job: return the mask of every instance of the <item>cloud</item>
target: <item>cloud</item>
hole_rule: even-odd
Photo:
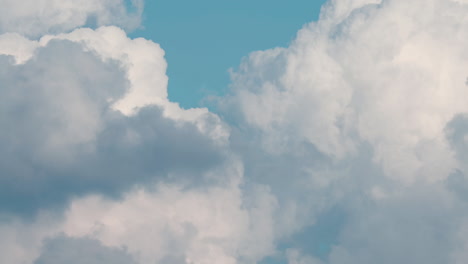
[[[290,47],[252,53],[234,74],[232,103],[247,124],[262,133],[265,149],[271,152],[286,152],[290,145],[296,145],[305,142],[312,144],[323,154],[338,160],[351,156],[362,142],[369,142],[375,151],[375,161],[384,167],[388,176],[408,183],[420,177],[437,179],[451,170],[450,150],[445,141],[443,129],[455,114],[467,111],[463,98],[466,92],[466,52],[464,48],[466,40],[466,22],[463,18],[466,5],[448,1],[431,1],[422,10],[419,2],[385,1],[378,3],[374,1],[348,1],[330,1],[323,11],[319,22],[310,24],[300,31]],[[446,158],[436,166],[431,161]],[[435,10],[444,10],[441,14]]]
[[[346,225],[340,235],[339,242],[333,248],[329,257],[329,263],[371,263],[378,261],[385,263],[405,262],[412,263],[438,263],[442,262],[453,263],[452,256],[459,242],[458,233],[466,215],[460,211],[465,205],[453,197],[451,192],[444,188],[444,185],[421,185],[412,187],[397,195],[371,203],[367,205],[355,201],[354,206],[350,206],[350,214]]]
[[[308,256],[304,256],[297,250],[291,249],[289,250],[288,250],[286,254],[287,254],[288,264],[319,264],[323,263],[319,260]]]
[[[0,262],[26,264],[73,258],[75,251],[140,263],[232,264],[237,263],[343,264],[392,263],[466,263],[468,243],[466,154],[468,41],[467,2],[458,0],[382,0],[329,0],[323,9],[319,20],[303,27],[289,46],[251,53],[232,74],[231,93],[220,99],[219,116],[204,109],[183,109],[168,99],[165,53],[156,43],[142,39],[130,39],[123,30],[113,26],[67,31],[84,24],[77,23],[69,28],[59,24],[38,32],[40,38],[30,40],[31,33],[22,31],[0,35],[0,124],[0,211]],[[122,2],[105,2],[119,6]]]
[[[254,263],[274,250],[272,244],[274,232],[271,222],[272,213],[275,209],[276,201],[267,188],[260,186],[255,187],[255,196],[245,196],[245,192],[239,188],[242,170],[236,166],[220,171],[230,178],[226,184],[195,190],[183,190],[176,186],[161,185],[153,192],[137,190],[127,195],[122,202],[108,201],[96,196],[74,201],[67,213],[63,229],[68,235],[75,236],[89,235],[97,238],[107,245],[117,246],[125,245],[131,253],[138,257],[139,263],[162,263],[166,260],[183,260],[183,263],[236,263],[241,259]]]
[[[17,65],[9,56],[0,56],[0,80],[2,84],[0,104],[1,111],[0,122],[3,129],[0,137],[2,164],[0,171],[0,211],[30,214],[51,206],[63,206],[70,196],[99,192],[115,196],[136,184],[169,177],[177,178],[178,174],[190,174],[191,182],[202,182],[197,178],[204,170],[221,165],[225,156],[220,139],[212,136],[219,124],[215,117],[201,111],[182,110],[166,101],[166,77],[159,65],[166,65],[157,46],[147,48],[147,56],[155,61],[150,65],[155,74],[146,80],[154,89],[148,91],[134,79],[134,69],[141,66],[126,67],[135,56],[130,55],[119,61],[120,57],[108,58],[78,41],[67,40],[63,37],[43,41],[31,52],[29,60]],[[141,108],[137,112],[127,116],[116,108],[115,103]],[[105,36],[100,39],[106,41],[107,34],[115,32],[124,41],[132,42],[114,28],[103,28],[98,31]],[[83,32],[93,37],[97,40],[97,33],[91,30]],[[147,45],[146,41],[136,40],[133,45]],[[146,67],[145,59],[140,59],[141,64]],[[147,101],[137,101],[140,96]],[[74,32],[72,38],[82,32]]]
[[[59,33],[69,31],[82,26],[89,25],[93,26],[114,25],[121,26],[129,29],[136,28],[140,23],[141,15],[143,8],[143,1],[139,0],[66,0],[62,1],[48,0],[34,1],[36,0],[24,0],[20,1],[10,0],[1,0],[0,5],[3,7],[0,12],[0,32],[14,32],[34,37],[42,36],[46,33]]]
[[[425,262],[452,262],[458,243],[464,244],[456,233],[463,229],[466,215],[460,212],[466,200],[452,197],[454,183],[466,182],[464,174],[455,171],[464,171],[465,149],[460,141],[464,134],[464,123],[458,114],[467,112],[466,96],[467,58],[466,52],[468,25],[465,16],[468,6],[460,1],[349,1],[339,0],[328,2],[323,9],[319,21],[310,24],[301,29],[289,47],[252,52],[232,74],[231,96],[221,99],[221,107],[237,129],[231,136],[236,144],[233,149],[243,157],[248,177],[271,185],[283,211],[288,211],[290,227],[302,227],[303,236],[311,236],[303,245],[285,233],[279,244],[284,251],[289,247],[300,249],[326,263]],[[341,208],[343,221],[332,227],[332,234],[340,234],[332,240],[317,229],[331,228],[321,224],[320,220],[331,208]],[[322,239],[329,242],[325,255],[314,252],[305,244]]]
[[[35,259],[46,261],[55,256],[65,259],[74,257],[73,248],[84,251],[95,247],[93,254],[105,254],[112,253],[106,248],[115,249],[125,247],[127,253],[138,263],[237,263],[240,259],[253,264],[274,251],[274,243],[275,231],[272,224],[272,214],[276,207],[276,200],[267,187],[258,185],[252,187],[254,192],[248,192],[242,189],[242,165],[233,161],[230,166],[208,173],[227,178],[223,184],[205,185],[201,188],[186,188],[176,184],[159,183],[133,189],[119,199],[107,198],[101,195],[90,195],[74,200],[63,215],[46,211],[38,216],[33,222],[14,218],[0,224],[0,231],[4,234],[0,239],[0,245],[5,245],[16,250],[3,252],[2,261],[13,263],[30,263]],[[57,236],[66,236],[71,242],[62,242],[63,238],[56,240]],[[96,246],[96,240],[103,245]]]
[[[77,254],[89,254],[89,261],[111,262],[118,258],[139,263],[153,263],[157,261],[179,263],[236,263],[238,258],[255,261],[274,250],[274,233],[271,214],[277,204],[266,186],[249,185],[252,192],[245,196],[242,188],[242,167],[228,148],[228,130],[219,117],[203,109],[182,109],[167,99],[164,53],[157,44],[141,39],[130,40],[121,29],[113,27],[103,27],[95,30],[79,29],[67,34],[47,35],[36,41],[30,40],[17,34],[5,34],[1,40],[4,54],[0,58],[1,102],[2,114],[0,120],[4,129],[0,135],[2,163],[0,177],[0,222],[2,255],[0,262],[17,263],[47,263],[53,261],[71,261]],[[25,48],[15,48],[14,42],[21,42]],[[121,228],[112,219],[121,219]],[[125,246],[129,251],[116,250]]]
[[[97,264],[104,263],[127,264],[137,264],[128,253],[126,253],[124,249],[104,247],[99,241],[90,239],[83,238],[79,239],[75,238],[69,238],[64,236],[60,236],[53,239],[47,240],[45,248],[42,253],[42,255],[33,263],[35,264],[74,263],[82,263]]]

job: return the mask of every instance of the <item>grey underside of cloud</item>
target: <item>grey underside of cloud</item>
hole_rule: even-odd
[[[131,91],[137,94],[152,84],[166,82],[150,82],[152,75],[132,67],[148,58],[161,58],[148,54],[115,55],[114,51],[131,47],[115,28],[61,35],[72,40],[35,41],[38,48],[31,54],[22,54],[22,64],[9,56],[0,56],[0,233],[0,261],[22,260],[21,264],[70,263],[118,263],[231,264],[254,263],[323,264],[466,263],[468,259],[468,167],[468,106],[467,101],[468,37],[467,2],[463,0],[384,0],[330,0],[324,8],[319,21],[303,27],[289,47],[251,53],[232,75],[231,93],[220,99],[219,118],[210,119],[168,103],[164,97],[166,87],[156,87],[157,95],[128,113],[119,112],[114,105]],[[94,6],[80,12],[73,25],[52,22],[20,33],[31,36],[57,30],[61,32],[83,25],[82,18],[97,14],[101,25],[122,16],[120,1],[93,1],[94,4],[105,3],[117,8],[110,14]],[[118,44],[108,51],[101,46],[101,33]],[[225,135],[216,127],[229,127],[226,143],[213,135]],[[135,96],[133,104],[144,97]],[[32,25],[19,19],[18,24]],[[146,44],[140,39],[131,43]]]
[[[33,264],[61,264],[65,263],[74,264],[80,264],[84,263],[89,264],[111,263],[116,264],[136,264],[137,262],[123,249],[106,247],[96,240],[81,238],[71,238],[64,236],[58,236],[60,237],[50,238],[45,242],[42,254]]]
[[[307,255],[313,256],[324,263],[417,263],[452,263],[454,251],[459,247],[458,232],[466,217],[468,181],[464,173],[457,169],[445,181],[435,184],[424,184],[408,187],[400,194],[382,201],[371,199],[369,195],[374,186],[384,186],[389,189],[399,189],[398,184],[386,178],[383,170],[372,161],[373,153],[369,146],[365,144],[355,155],[338,163],[325,157],[312,147],[301,149],[300,154],[267,155],[250,150],[262,148],[251,141],[246,149],[235,147],[236,151],[240,151],[245,159],[246,175],[258,182],[269,185],[278,198],[282,209],[289,213],[295,214],[295,224],[302,227],[293,235],[285,237],[278,242],[278,249],[295,248]],[[260,263],[292,263],[283,255],[273,255]],[[329,177],[325,186],[307,185],[324,175]],[[285,212],[281,210],[276,219],[281,222]],[[290,213],[287,209],[292,203],[296,209]],[[451,122],[463,122],[460,116]],[[452,130],[464,134],[459,127]],[[460,144],[455,144],[456,148],[460,148]],[[314,174],[308,174],[312,170]]]
[[[231,97],[223,98],[221,106],[238,129],[232,132],[233,148],[243,157],[247,175],[270,186],[284,208],[288,208],[288,203],[300,207],[288,212],[295,212],[300,220],[294,222],[303,227],[296,235],[286,237],[278,244],[281,249],[293,248],[300,249],[305,256],[289,259],[284,255],[267,258],[264,263],[395,263],[461,263],[464,242],[457,233],[466,226],[466,181],[466,119],[462,113],[466,112],[466,101],[457,99],[466,91],[465,79],[467,56],[462,49],[444,49],[466,41],[467,25],[451,28],[455,20],[462,17],[460,2],[433,1],[423,10],[416,8],[422,4],[397,1],[329,1],[328,9],[322,10],[322,20],[301,30],[291,46],[251,54],[233,75],[234,82]],[[443,65],[428,62],[435,56],[447,62]],[[413,57],[413,45],[418,46],[421,54]],[[438,97],[430,91],[439,91],[445,96]],[[433,128],[431,122],[437,126],[435,133],[427,133]],[[452,34],[441,37],[439,30]],[[434,47],[425,50],[423,44]],[[444,72],[451,76],[445,80]],[[412,33],[406,26],[419,33]],[[436,28],[427,31],[423,27]],[[418,38],[427,39],[419,43]],[[444,15],[453,14],[451,18]]]
[[[190,178],[184,177],[185,181],[195,183],[203,181],[200,176],[201,172],[220,163],[223,159],[221,151],[216,147],[211,139],[204,135],[192,124],[177,124],[172,120],[164,117],[158,106],[149,106],[142,109],[135,116],[125,116],[111,108],[111,102],[105,100],[121,96],[128,88],[128,83],[118,65],[113,62],[103,62],[90,52],[85,52],[81,46],[68,41],[57,40],[38,50],[35,58],[22,65],[13,65],[10,57],[0,56],[1,108],[0,121],[2,132],[0,138],[0,176],[0,212],[33,215],[38,209],[65,205],[70,197],[93,193],[101,193],[115,197],[135,184],[142,184],[169,177],[169,173],[182,175],[190,174]]]

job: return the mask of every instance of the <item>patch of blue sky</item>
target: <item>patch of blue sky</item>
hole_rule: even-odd
[[[326,0],[239,0],[235,1],[205,0],[194,1],[186,0],[174,0],[168,1],[154,0],[145,2],[145,7],[142,28],[132,32],[131,37],[143,37],[159,43],[166,52],[166,57],[168,64],[169,85],[168,90],[170,101],[178,102],[185,108],[201,106],[205,106],[203,98],[212,95],[224,95],[228,89],[229,81],[228,69],[238,67],[242,58],[253,51],[267,49],[280,46],[286,46],[294,38],[296,33],[304,24],[317,20],[320,9]]]

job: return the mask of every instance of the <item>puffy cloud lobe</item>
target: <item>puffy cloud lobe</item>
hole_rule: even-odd
[[[0,4],[2,8],[0,11],[0,32],[15,32],[29,36],[37,37],[47,33],[57,33],[69,31],[82,26],[95,24],[96,26],[111,25],[118,25],[129,29],[139,27],[141,14],[143,9],[143,0],[137,0],[59,0],[23,0],[19,1],[13,0],[1,0]]]
[[[220,141],[204,133],[201,128],[210,126],[217,127],[219,122],[215,117],[189,114],[193,121],[175,120],[164,114],[164,105],[141,103],[139,111],[127,116],[115,109],[114,104],[135,93],[134,84],[125,77],[130,76],[132,69],[125,68],[117,59],[104,59],[92,51],[87,51],[83,44],[63,39],[54,39],[37,46],[30,59],[21,64],[15,64],[9,56],[0,56],[1,104],[0,124],[3,128],[0,137],[1,146],[0,211],[30,214],[51,206],[62,206],[71,195],[80,195],[92,192],[101,192],[116,196],[136,183],[144,183],[154,179],[171,177],[177,180],[177,175],[191,174],[189,182],[200,184],[199,174],[209,168],[219,166],[225,157]],[[138,106],[139,103],[130,98],[130,104]],[[181,113],[186,110],[172,107]],[[153,58],[164,60],[157,55]],[[161,94],[161,101],[166,100]],[[160,90],[166,87],[155,87]]]
[[[124,245],[137,257],[140,263],[163,263],[170,260],[183,260],[183,263],[237,263],[242,259],[247,263],[254,263],[273,251],[273,240],[274,232],[270,223],[276,206],[276,201],[267,188],[258,185],[255,189],[255,196],[246,197],[244,192],[239,187],[239,177],[242,172],[238,167],[221,171],[230,176],[230,180],[226,185],[209,187],[202,190],[183,190],[174,186],[159,186],[154,193],[138,190],[127,195],[123,202],[106,201],[99,197],[91,197],[75,201],[67,212],[63,231],[72,236],[90,235],[97,238],[107,245],[115,246]],[[136,217],[144,214],[144,218]]]
[[[408,2],[393,0],[379,2],[373,1],[330,1],[323,11],[319,22],[311,24],[299,31],[296,40],[286,49],[277,49],[252,53],[233,76],[233,104],[240,109],[240,114],[247,123],[262,133],[266,149],[271,152],[281,152],[290,146],[307,142],[313,144],[320,152],[338,160],[351,156],[361,142],[369,142],[375,151],[375,161],[384,167],[388,176],[407,183],[419,178],[435,180],[447,174],[455,163],[449,158],[450,150],[445,140],[444,127],[457,114],[465,111],[467,54],[465,49],[468,31],[465,16],[467,6],[453,1]],[[433,162],[443,158],[444,162]]]
[[[467,4],[461,1],[351,1],[337,0],[326,3],[318,22],[309,24],[299,31],[297,37],[289,47],[256,52],[248,56],[233,75],[232,94],[227,98],[221,99],[227,110],[235,113],[233,119],[239,129],[232,137],[240,144],[233,149],[246,159],[246,175],[262,182],[268,181],[283,210],[297,215],[288,222],[303,227],[318,225],[314,228],[302,229],[310,236],[320,240],[320,219],[329,209],[337,206],[343,210],[344,223],[333,227],[339,236],[332,240],[324,256],[310,250],[305,244],[300,245],[283,237],[284,247],[294,247],[326,263],[425,262],[430,263],[453,262],[456,254],[460,263],[459,244],[466,244],[457,234],[465,225],[466,214],[462,213],[466,200],[460,196],[465,187],[464,164],[465,149],[464,144],[464,119],[456,116],[467,112],[466,87],[468,55],[465,47],[468,43]],[[289,254],[291,264],[303,261],[299,253]]]
[[[30,59],[35,49],[37,48],[38,44],[37,42],[29,40],[23,36],[16,33],[8,33],[0,35],[0,54],[5,55],[13,56],[16,63],[22,63]]]
[[[238,163],[232,162],[232,166],[210,172],[217,176],[222,173],[229,178],[225,184],[188,189],[175,185],[162,184],[154,185],[150,188],[137,188],[126,194],[119,200],[109,199],[99,195],[93,195],[74,200],[64,216],[59,218],[55,214],[45,213],[38,216],[33,223],[25,223],[18,219],[11,219],[8,224],[0,224],[0,231],[4,234],[0,239],[0,245],[5,245],[16,250],[7,251],[1,256],[1,260],[10,263],[31,263],[35,259],[45,261],[57,255],[64,259],[71,258],[69,247],[87,250],[91,247],[95,247],[97,240],[103,245],[90,253],[94,255],[112,253],[105,248],[114,249],[125,247],[127,252],[138,263],[238,263],[242,260],[246,263],[254,263],[274,251],[274,232],[272,222],[272,213],[276,208],[276,199],[265,186],[256,186],[253,194],[247,195],[242,188],[242,169]],[[56,237],[64,235],[72,240],[61,247],[56,246]]]
[[[40,45],[44,46],[50,41],[54,39],[68,40],[82,44],[85,49],[94,53],[104,61],[113,60],[117,62],[124,71],[126,78],[130,82],[130,86],[125,95],[113,104],[113,108],[127,115],[134,114],[140,108],[149,105],[156,105],[162,107],[164,116],[168,117],[175,120],[186,121],[193,123],[204,133],[208,134],[214,139],[222,144],[226,143],[228,135],[226,127],[220,122],[218,117],[204,108],[195,108],[186,110],[179,107],[177,103],[171,102],[167,99],[167,85],[168,79],[166,75],[167,64],[164,58],[164,52],[157,43],[141,38],[133,39],[129,39],[123,30],[115,27],[102,27],[95,30],[87,29],[78,29],[68,34],[50,35],[43,36],[40,41]]]
[[[167,85],[168,79],[166,75],[167,64],[164,58],[164,51],[155,43],[141,38],[132,40],[127,37],[124,31],[115,27],[103,27],[96,30],[87,29],[78,29],[68,34],[53,35],[49,35],[42,37],[40,43],[45,46],[49,41],[56,39],[68,40],[80,43],[88,50],[93,52],[99,57],[104,60],[114,60],[119,62],[120,66],[124,69],[126,77],[130,83],[130,87],[123,99],[116,103],[116,108],[122,112],[129,114],[137,108],[152,104],[169,104],[167,101]]]
[[[2,132],[0,138],[2,144],[1,199],[1,232],[0,245],[9,250],[2,251],[1,262],[16,263],[45,263],[53,261],[70,261],[75,258],[75,250],[89,256],[88,261],[112,262],[117,257],[130,261],[130,257],[139,263],[237,263],[238,259],[255,262],[274,250],[273,212],[277,206],[267,187],[252,187],[252,192],[247,195],[241,190],[242,168],[227,152],[225,127],[216,116],[203,109],[184,110],[167,100],[165,66],[162,50],[156,44],[142,39],[130,40],[117,28],[109,27],[96,30],[83,29],[67,34],[44,37],[37,41],[30,41],[16,34],[4,34],[3,43],[21,41],[29,49],[20,49],[6,45],[1,58],[2,106]],[[156,182],[172,183],[174,187],[154,187]],[[128,253],[115,249],[127,246]],[[68,236],[56,238],[62,231]]]

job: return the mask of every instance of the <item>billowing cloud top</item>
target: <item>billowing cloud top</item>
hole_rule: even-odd
[[[319,20],[304,26],[290,46],[251,53],[233,73],[230,93],[219,99],[219,114],[202,108],[183,109],[167,98],[166,64],[163,50],[151,40],[127,38],[125,30],[137,25],[142,6],[141,1],[94,1],[33,1],[21,9],[17,1],[1,1],[0,44],[0,262],[18,264],[75,263],[201,264],[284,263],[292,264],[467,263],[468,259],[468,178],[468,93],[468,2],[463,0],[330,0],[324,6]],[[137,11],[128,11],[130,3]]]

